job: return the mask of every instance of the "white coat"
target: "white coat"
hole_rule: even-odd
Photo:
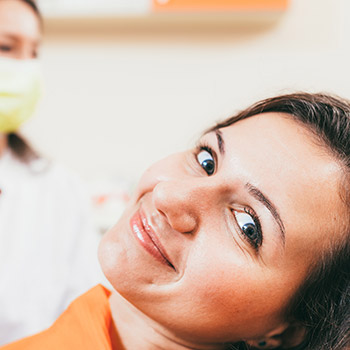
[[[0,160],[0,333],[0,345],[7,343],[38,332],[51,325],[69,303],[79,295],[103,280],[97,259],[98,233],[92,229],[89,211],[89,201],[78,178],[57,164],[48,164],[42,160],[34,161],[30,166],[23,164],[8,152]]]

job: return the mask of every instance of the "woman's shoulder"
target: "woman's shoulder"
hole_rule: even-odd
[[[109,336],[109,329],[112,321],[109,302],[110,291],[101,285],[97,285],[71,303],[63,313],[50,328],[36,335],[21,340],[3,347],[2,350],[17,350],[24,349],[29,350],[33,349],[38,350],[50,349],[54,350],[69,349],[76,349],[93,350],[97,349],[106,350],[111,350],[111,342]]]

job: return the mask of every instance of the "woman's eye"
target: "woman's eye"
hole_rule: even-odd
[[[240,212],[234,211],[234,214],[238,225],[240,229],[243,234],[255,248],[257,248],[261,245],[262,241],[262,237],[260,229],[260,225],[256,223],[253,217],[249,214],[245,212]]]
[[[5,52],[10,52],[12,49],[12,47],[8,45],[0,45],[0,51]]]
[[[197,158],[198,162],[208,175],[212,175],[214,173],[215,169],[215,161],[212,155],[209,151],[209,150],[202,149],[197,155]]]

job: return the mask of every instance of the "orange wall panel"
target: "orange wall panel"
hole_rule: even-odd
[[[162,0],[152,0],[153,12],[191,12],[214,11],[282,11],[286,9],[288,0],[170,0],[166,1]]]

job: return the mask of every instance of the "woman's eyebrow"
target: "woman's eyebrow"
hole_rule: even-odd
[[[221,131],[218,128],[216,131],[215,129],[215,134],[217,139],[218,145],[219,150],[221,155],[224,155],[225,151],[225,143],[223,139]]]
[[[11,33],[3,33],[3,35],[1,35],[1,37],[6,39],[17,40],[17,39],[16,35],[15,35]]]
[[[262,193],[258,188],[249,183],[248,182],[245,186],[253,197],[264,205],[270,212],[274,218],[276,222],[279,227],[280,234],[283,245],[284,247],[285,245],[285,228],[282,220],[275,205],[269,200],[267,196]]]

